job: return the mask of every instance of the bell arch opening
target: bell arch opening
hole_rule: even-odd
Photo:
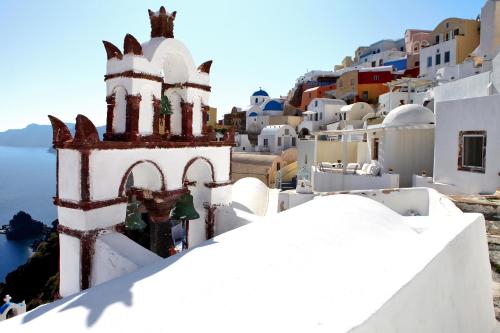
[[[200,216],[198,219],[189,221],[189,225],[188,242],[190,248],[198,245],[207,239],[208,232],[206,223],[207,219],[207,208],[211,203],[211,189],[205,185],[215,181],[214,170],[213,164],[207,158],[198,157],[189,161],[184,170],[183,179],[185,186],[187,186],[193,198],[194,207]]]
[[[155,162],[149,160],[137,161],[129,167],[123,177],[120,186],[118,196],[122,197],[127,195],[127,191],[132,188],[154,191],[164,191],[166,186],[164,174],[160,168]]]

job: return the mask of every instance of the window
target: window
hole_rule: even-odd
[[[296,138],[294,137],[292,137],[292,146],[295,147],[296,145]],[[307,154],[306,156],[306,161],[307,159]]]
[[[460,30],[459,29],[455,29],[454,32],[454,36],[456,36],[460,35]]]
[[[282,138],[280,137],[278,137],[277,141],[277,145],[280,146],[282,145]]]
[[[438,35],[436,35],[435,42],[437,44],[439,44],[440,40],[440,36]]]
[[[268,139],[263,139],[263,144],[264,146],[268,146]]]
[[[428,57],[427,60],[427,67],[432,67],[432,57]]]
[[[323,114],[321,112],[320,114],[320,120],[324,119],[323,118]]]
[[[285,135],[289,135],[289,129],[285,129]]]
[[[315,107],[319,106],[318,105],[318,101],[316,99],[315,103]]]
[[[383,66],[383,59],[380,59],[379,62],[379,66]]]
[[[369,96],[368,91],[363,91],[362,94],[361,98],[363,101],[367,101]]]
[[[372,67],[376,67],[376,61],[373,61],[372,63]]]
[[[372,152],[371,156],[372,160],[378,160],[379,158],[379,140],[378,138],[374,138],[373,141]]]
[[[449,63],[450,61],[450,51],[446,51],[444,57],[444,63]]]
[[[255,98],[255,103],[258,103],[258,98]]]
[[[461,131],[459,134],[459,147],[458,166],[458,170],[473,172],[485,173],[486,144],[486,131]]]
[[[436,57],[436,66],[440,65],[441,63],[441,54],[437,54]]]
[[[415,67],[419,67],[420,66],[420,62],[418,61],[415,62]]]

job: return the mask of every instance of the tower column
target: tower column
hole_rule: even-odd
[[[127,136],[131,139],[139,139],[139,114],[141,98],[141,95],[127,95],[126,98],[127,105],[126,106],[126,130]]]
[[[161,112],[161,100],[153,96],[153,136],[158,137],[159,137],[160,133],[160,118],[162,117]]]
[[[194,104],[192,103],[188,103],[183,100],[181,101],[182,119],[182,136],[187,139],[192,139],[193,137],[192,125],[193,119],[193,108]]]
[[[107,109],[106,131],[105,135],[108,136],[112,135],[113,131],[113,126],[114,110],[116,101],[115,94],[113,94],[106,97]]]

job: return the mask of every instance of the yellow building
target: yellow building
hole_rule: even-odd
[[[337,81],[336,98],[341,99],[348,101],[354,101],[357,94],[358,78],[358,70],[353,70],[355,71],[350,71],[345,73],[341,75]]]
[[[212,126],[210,127],[216,128],[217,122],[217,108],[211,107],[210,106],[208,113],[208,117],[207,126]]]

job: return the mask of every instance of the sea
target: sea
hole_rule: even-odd
[[[0,146],[0,225],[8,224],[10,220],[18,211],[22,210],[31,215],[33,219],[40,221],[48,225],[58,216],[52,199],[55,194],[56,176],[56,155],[45,148],[6,147]],[[3,282],[7,274],[26,262],[32,253],[30,246],[33,240],[19,241],[7,241],[5,234],[0,234],[0,282]]]

